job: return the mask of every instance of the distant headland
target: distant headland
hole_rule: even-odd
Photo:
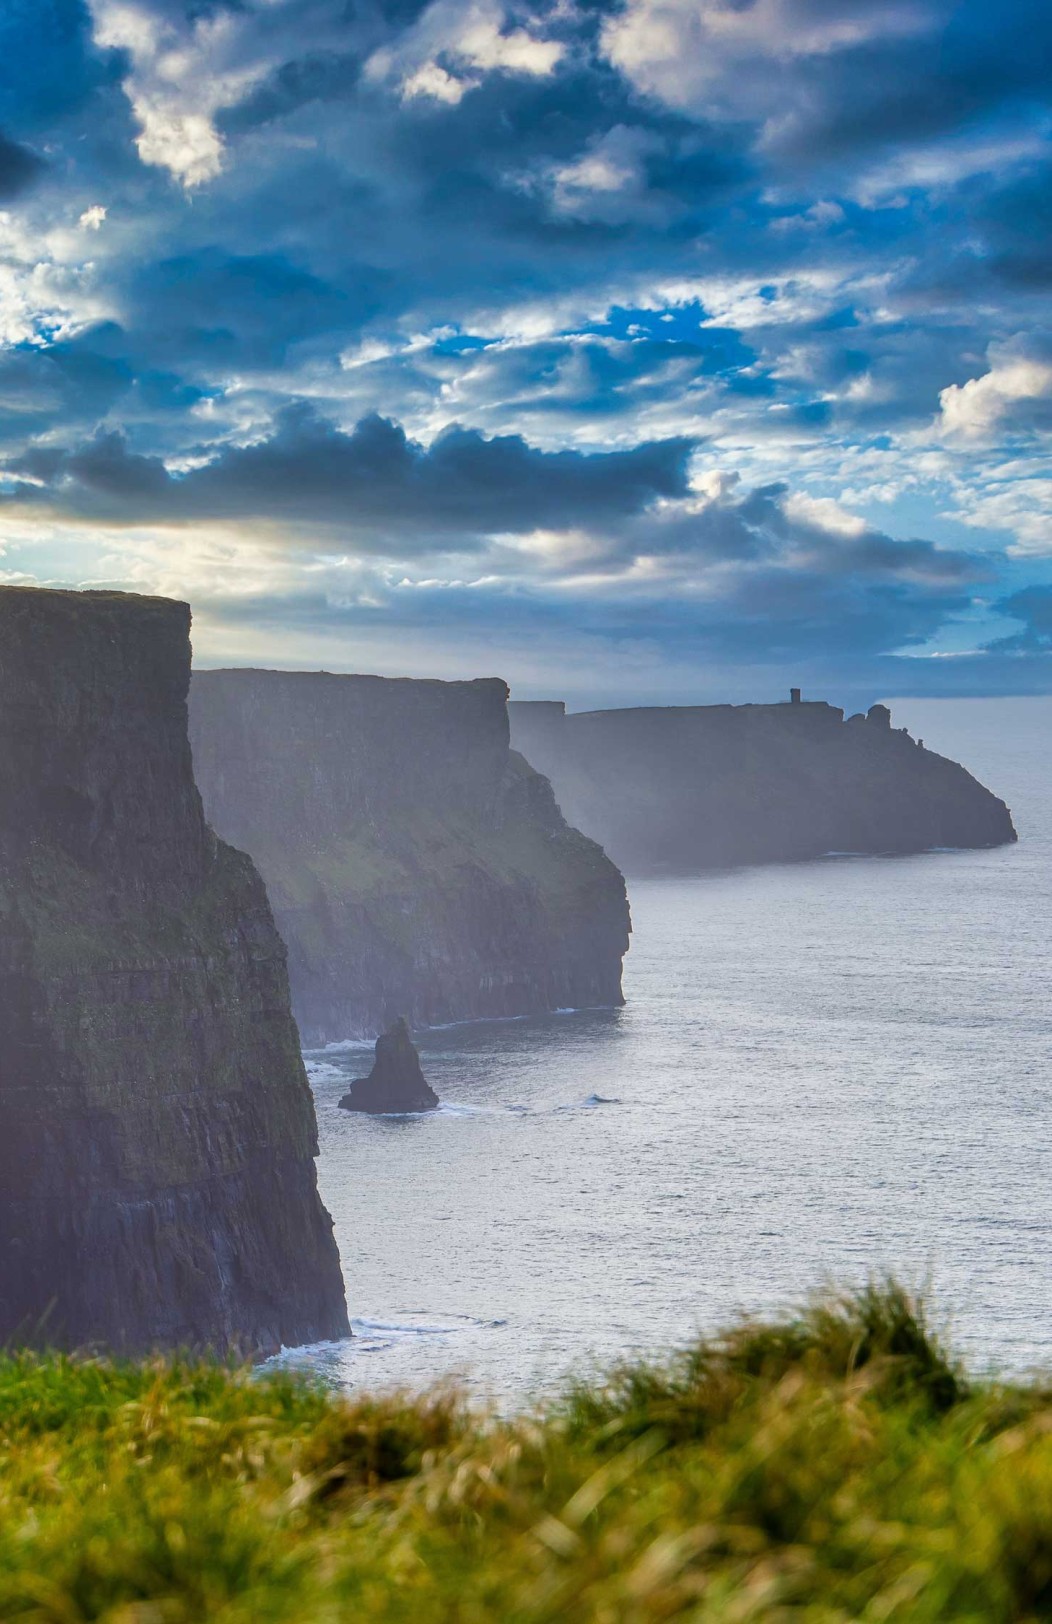
[[[1017,839],[1008,807],[958,764],[931,751],[893,723],[890,710],[882,704],[846,718],[843,709],[821,701],[806,701],[794,687],[787,703],[600,710],[569,715],[561,702],[511,702],[512,743],[551,781],[565,816],[600,843],[626,872],[679,871],[814,858],[829,853],[902,854],[942,848],[991,847]]]

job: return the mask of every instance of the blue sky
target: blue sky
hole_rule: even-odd
[[[6,0],[0,11],[0,579],[169,593],[192,601],[198,660],[444,676],[506,675],[517,694],[589,704],[771,698],[792,681],[843,703],[883,694],[1036,692],[1052,689],[1052,108],[1052,7],[1039,0],[641,0],[525,6],[486,0]]]

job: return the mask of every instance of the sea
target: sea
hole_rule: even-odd
[[[1020,838],[1014,847],[891,858],[832,855],[814,862],[630,881],[634,933],[625,971],[626,1006],[430,1030],[417,1034],[424,1068],[443,1105],[427,1116],[370,1118],[338,1109],[349,1080],[369,1069],[367,1045],[336,1045],[306,1056],[320,1119],[319,1187],[336,1223],[354,1332],[351,1341],[288,1351],[279,1358],[351,1389],[422,1385],[454,1376],[497,1406],[525,1404],[628,1357],[661,1354],[745,1316],[786,1312],[814,1293],[892,1275],[925,1294],[932,1322],[975,1371],[1012,1375],[1052,1367],[1052,699],[894,701],[894,722],[966,766],[1010,803]]]

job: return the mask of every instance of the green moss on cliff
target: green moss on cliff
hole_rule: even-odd
[[[528,902],[554,948],[562,932],[575,930],[583,909],[590,910],[610,884],[610,864],[596,844],[572,829],[553,829],[519,813],[494,825],[472,815],[410,809],[378,829],[338,838],[319,851],[295,852],[285,847],[256,852],[276,908],[295,910],[297,942],[315,955],[329,949],[327,898],[337,905],[351,901],[387,942],[412,955],[435,919],[453,920],[464,901],[488,892]]]

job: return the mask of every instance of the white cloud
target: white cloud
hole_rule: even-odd
[[[0,346],[44,343],[69,336],[92,322],[114,315],[110,302],[100,290],[94,264],[86,257],[83,233],[61,222],[50,225],[38,218],[0,211]]]
[[[522,29],[505,33],[501,31],[498,14],[487,7],[473,9],[469,20],[454,47],[455,51],[483,70],[503,70],[543,77],[551,73],[563,55],[563,48],[558,42],[540,39]]]
[[[748,332],[774,327],[808,326],[823,318],[834,306],[850,302],[874,321],[880,318],[880,303],[895,272],[889,270],[859,273],[849,266],[832,263],[761,282],[755,277],[707,277],[681,284],[667,284],[658,291],[670,305],[700,302],[707,312],[704,327],[729,327]]]
[[[1030,161],[1046,151],[1047,139],[1044,133],[1027,132],[1021,135],[970,137],[912,147],[865,171],[854,180],[850,188],[850,196],[866,208],[905,206],[904,192],[919,190],[929,194],[950,188],[971,177],[989,173],[1001,174],[1016,165]]]
[[[479,82],[475,79],[456,78],[433,61],[428,61],[403,80],[401,88],[402,97],[407,100],[417,97],[426,97],[451,105],[459,103],[466,91]]]
[[[271,58],[254,37],[253,14],[220,13],[191,21],[160,14],[147,0],[90,0],[97,44],[129,53],[132,66],[124,85],[140,130],[136,145],[142,162],[167,169],[188,190],[214,178],[223,166],[223,144],[214,122],[216,112],[239,101],[270,70]]]
[[[789,494],[785,499],[784,508],[791,519],[839,537],[854,539],[866,534],[867,522],[856,514],[850,512],[834,499],[826,497],[813,497],[798,491]]]
[[[394,81],[404,99],[425,96],[453,105],[468,91],[480,82],[479,75],[498,70],[535,76],[549,75],[563,56],[563,45],[521,28],[507,29],[505,16],[494,0],[434,0],[414,26],[405,33],[396,46],[375,51],[366,66],[367,76],[375,81]]]
[[[1033,477],[989,477],[976,481],[972,487],[962,485],[957,496],[958,507],[948,515],[966,526],[982,531],[1006,531],[1016,538],[1007,550],[1011,556],[1052,556],[1052,474],[1042,470]]]
[[[844,221],[845,215],[842,206],[833,200],[820,199],[802,212],[777,217],[770,222],[770,229],[777,232],[804,231],[819,231],[831,226],[839,225]]]
[[[591,141],[581,156],[572,162],[555,167],[548,176],[553,208],[556,213],[580,218],[615,222],[652,207],[646,193],[645,156],[660,144],[651,132],[618,125]]]
[[[877,6],[870,0],[840,0],[820,8],[803,7],[798,0],[672,0],[631,0],[602,27],[602,46],[609,60],[640,90],[687,112],[739,100],[745,89],[737,75],[742,66],[830,54],[875,38],[915,33],[929,26],[929,18],[919,5],[889,0]],[[763,88],[768,99],[775,88],[767,72]]]
[[[988,372],[961,385],[952,385],[941,391],[936,429],[948,438],[976,442],[989,442],[1030,414],[1025,410],[1052,400],[1052,361],[1006,350],[991,352],[992,364]]]

